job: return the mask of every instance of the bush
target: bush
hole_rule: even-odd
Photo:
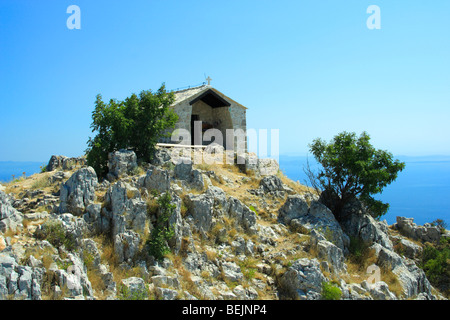
[[[150,298],[150,294],[149,290],[145,288],[146,289],[143,288],[139,290],[132,290],[134,291],[129,290],[126,286],[122,285],[119,290],[119,292],[118,296],[119,300],[147,300]]]
[[[156,225],[153,229],[150,236],[149,240],[147,242],[148,249],[150,254],[158,260],[162,260],[166,254],[170,253],[170,249],[166,243],[174,236],[174,230],[172,226],[168,222],[170,218],[174,213],[176,205],[171,203],[171,195],[167,192],[160,196],[157,201],[158,205],[158,217]]]
[[[51,220],[43,224],[39,232],[35,233],[39,239],[46,240],[50,243],[55,247],[65,246],[66,249],[70,251],[74,250],[76,247],[76,240],[73,235],[65,231],[62,221]]]
[[[322,289],[321,298],[324,300],[340,300],[342,295],[342,291],[335,285],[330,282],[323,282],[322,285]]]
[[[429,243],[424,249],[422,253],[422,257],[421,261],[420,266],[424,271],[431,284],[439,289],[448,297],[450,294],[450,246],[449,241],[445,239],[441,239],[441,243],[435,247]]]

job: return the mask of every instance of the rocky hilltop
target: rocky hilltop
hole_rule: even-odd
[[[430,282],[419,265],[424,243],[438,243],[446,234],[434,225],[416,226],[412,219],[397,217],[397,223],[391,226],[372,218],[360,203],[354,202],[345,209],[352,213],[349,220],[338,223],[331,212],[308,188],[284,177],[275,161],[248,155],[244,165],[208,164],[194,164],[188,159],[173,158],[168,149],[159,148],[151,164],[139,164],[133,151],[122,150],[109,154],[108,177],[100,182],[93,168],[87,166],[85,159],[52,156],[45,172],[17,180],[0,187],[0,299],[215,299],[344,299],[349,300],[446,299]],[[153,231],[163,226],[171,230],[170,237],[162,245],[171,249],[160,259],[156,259],[149,247]],[[171,214],[165,218],[159,199],[170,194]]]

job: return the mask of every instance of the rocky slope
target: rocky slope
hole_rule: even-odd
[[[415,226],[412,220],[399,217],[394,227],[375,220],[356,202],[348,207],[354,213],[349,221],[338,223],[328,208],[321,204],[309,189],[288,179],[280,173],[277,162],[247,155],[245,165],[205,164],[196,165],[184,158],[175,159],[167,149],[158,149],[152,164],[138,165],[134,153],[130,151],[120,151],[110,154],[108,178],[99,183],[94,169],[87,167],[84,159],[52,156],[45,172],[0,187],[0,299],[308,299],[323,299],[328,297],[330,285],[341,299],[445,299],[433,286],[417,264],[424,242],[438,242],[443,235],[436,226]],[[174,231],[167,243],[171,251],[158,261],[149,254],[149,240],[163,215],[157,199],[169,192],[174,209],[167,223]]]

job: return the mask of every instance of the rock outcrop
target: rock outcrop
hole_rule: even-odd
[[[134,151],[120,150],[110,154],[108,178],[99,181],[93,168],[86,166],[85,159],[52,156],[45,174],[46,188],[22,190],[8,194],[0,189],[0,299],[24,299],[29,300],[52,299],[182,299],[189,300],[286,299],[315,300],[324,299],[331,283],[335,291],[334,296],[346,300],[445,299],[432,286],[424,271],[419,267],[425,242],[439,243],[443,231],[430,225],[416,226],[411,219],[399,217],[394,227],[378,221],[356,200],[345,208],[348,212],[347,218],[338,222],[331,211],[314,196],[279,174],[278,164],[272,160],[257,159],[252,153],[244,156],[246,163],[236,168],[229,165],[197,164],[188,157],[176,157],[165,148],[157,148],[151,163],[138,165]],[[359,258],[367,258],[371,265],[365,271],[354,264],[354,241],[362,247]],[[204,150],[214,159],[224,151],[214,144]],[[170,194],[170,211],[162,206],[161,199]],[[155,247],[171,253],[161,257],[153,256]],[[7,190],[16,190],[8,185]]]
[[[59,213],[71,213],[78,216],[84,214],[87,206],[95,201],[96,197],[95,191],[98,183],[96,172],[92,167],[85,167],[87,168],[82,168],[75,172],[65,183],[61,185],[60,192],[60,202]]]

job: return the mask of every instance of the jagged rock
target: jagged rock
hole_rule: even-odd
[[[235,251],[236,255],[240,255],[243,254],[247,256],[250,256],[254,254],[254,244],[251,240],[247,240],[247,242],[244,238],[240,237],[237,237],[231,244]]]
[[[404,298],[409,298],[417,295],[421,293],[424,293],[432,295],[431,290],[431,285],[426,277],[424,271],[417,266],[414,261],[407,258],[403,258],[398,254],[378,244],[375,244],[370,248],[374,249],[377,257],[377,265],[387,268],[393,272],[397,277],[403,289]]]
[[[180,287],[180,283],[178,279],[179,278],[162,275],[157,275],[150,278],[151,282],[157,287],[170,287],[175,289],[179,289]]]
[[[192,162],[190,158],[180,158],[180,160],[175,166],[174,170],[175,178],[177,179],[184,180],[188,180],[191,178],[192,168]]]
[[[368,214],[363,214],[357,213],[346,216],[348,218],[341,222],[341,226],[345,233],[351,237],[355,237],[359,238],[368,244],[377,243],[390,250],[393,250],[393,246],[392,242],[389,238],[388,233],[388,224],[384,221],[376,221],[373,217]]]
[[[121,150],[109,153],[108,156],[108,167],[109,171],[107,176],[108,180],[112,182],[120,178],[124,177],[133,172],[133,170],[137,168],[137,158],[135,152],[131,150],[127,150],[121,149]]]
[[[81,247],[81,254],[83,258],[83,261],[89,263],[90,267],[97,269],[99,269],[100,268],[101,258],[100,252],[97,247],[97,245],[95,241],[91,239],[84,239],[80,241]]]
[[[415,224],[413,218],[397,217],[397,221],[394,226],[400,231],[400,233],[407,237],[417,240],[425,242],[432,242],[436,243],[439,242],[441,235],[440,229],[437,227],[429,225],[419,226]]]
[[[58,284],[60,288],[67,288],[66,294],[70,297],[84,296],[93,297],[93,291],[92,286],[88,278],[87,273],[86,267],[82,261],[77,255],[69,253],[67,257],[65,264],[68,264],[67,270],[50,268],[51,269],[47,271],[50,272],[54,275],[56,283]]]
[[[316,248],[319,259],[326,260],[332,267],[332,271],[338,274],[341,273],[346,273],[346,266],[343,251],[332,243],[326,240],[321,240],[317,243]]]
[[[261,179],[259,189],[253,191],[254,194],[264,196],[271,195],[275,197],[284,197],[286,193],[287,192],[292,193],[291,189],[284,185],[280,178],[275,175],[269,175]]]
[[[239,282],[243,280],[243,275],[240,268],[236,263],[232,262],[223,262],[221,265],[224,279],[225,279],[232,282]]]
[[[168,191],[170,188],[170,176],[168,171],[158,167],[151,166],[146,175],[143,182],[144,187],[150,190],[155,190],[161,193]]]
[[[207,232],[211,229],[213,221],[213,211],[214,199],[208,195],[204,194],[198,195],[188,194],[185,199],[186,201],[186,205],[191,216],[193,217],[195,226],[202,231]]]
[[[114,184],[107,192],[105,196],[105,208],[108,212],[104,215],[110,218],[110,222],[113,240],[116,235],[124,232],[129,229],[139,232],[145,231],[145,224],[147,216],[147,203],[141,199],[139,190],[133,187],[127,183],[121,180]]]
[[[190,229],[185,223],[182,218],[181,213],[181,206],[182,200],[177,194],[173,193],[171,195],[171,203],[175,205],[175,209],[173,213],[169,218],[168,223],[171,228],[173,228],[174,236],[168,242],[169,246],[173,249],[175,253],[178,253],[181,248],[182,242],[182,238],[189,233]]]
[[[246,232],[250,234],[256,234],[258,230],[256,223],[256,214],[239,200],[233,197],[229,197],[228,202],[229,206],[228,213],[229,216],[236,219],[237,224]]]
[[[87,206],[96,200],[95,190],[98,183],[97,175],[92,167],[87,167],[78,170],[63,184],[61,185],[60,192],[60,202],[59,213],[71,213],[78,216],[84,214]]]
[[[350,240],[346,234],[342,231],[341,227],[330,210],[318,201],[312,201],[309,207],[304,197],[297,195],[290,195],[279,211],[278,217],[278,221],[284,224],[296,227],[301,226],[309,230],[315,229],[324,234],[326,239],[330,241],[345,252]]]
[[[385,282],[381,281],[376,282],[373,284],[368,283],[365,279],[361,284],[361,287],[365,289],[370,294],[374,301],[375,300],[397,300],[397,297],[390,291],[388,286]]]
[[[46,168],[46,171],[53,171],[58,169],[67,170],[71,170],[76,167],[80,167],[85,166],[87,162],[86,158],[82,157],[74,157],[70,158],[65,156],[62,156],[52,155]]]
[[[166,149],[160,148],[156,148],[156,149],[152,158],[151,163],[153,165],[158,166],[162,166],[170,161],[171,161],[171,153]]]
[[[222,189],[215,187],[211,186],[206,193],[198,195],[188,194],[185,199],[186,199],[186,205],[190,214],[194,220],[194,225],[199,229],[207,233],[211,228],[213,224],[214,219],[220,212],[223,213],[226,209],[227,205],[226,196]]]
[[[43,223],[36,228],[34,235],[37,239],[46,239],[50,236],[55,236],[55,241],[58,241],[58,245],[62,245],[61,241],[66,241],[66,244],[72,248],[65,248],[68,249],[73,249],[78,245],[83,238],[86,233],[87,229],[87,225],[83,218],[74,216],[69,213],[53,216],[52,216]]]
[[[156,297],[157,295],[158,299],[165,300],[175,300],[177,299],[179,295],[178,291],[172,289],[156,287]]]
[[[298,300],[317,300],[321,298],[322,283],[326,280],[320,268],[320,264],[317,259],[312,259],[302,258],[294,262],[285,273],[281,276],[280,283],[281,288],[287,297]]]
[[[86,208],[86,212],[83,216],[83,218],[86,222],[91,233],[98,233],[107,232],[109,229],[109,219],[108,219],[101,214],[102,208],[102,204],[93,203],[89,204]]]
[[[5,232],[8,230],[15,232],[23,229],[23,215],[12,206],[12,200],[7,194],[0,190],[0,232]]]
[[[70,178],[70,174],[71,173],[62,171],[58,171],[56,172],[48,178],[50,183],[53,184],[59,182],[61,182],[66,179]]]
[[[106,265],[101,264],[98,269],[100,275],[105,289],[104,291],[108,294],[108,298],[106,299],[112,299],[116,296],[117,292],[117,288],[116,283],[114,279],[113,273],[108,271],[108,269]]]
[[[274,159],[266,158],[268,159],[259,159],[255,153],[245,153],[247,154],[237,156],[237,163],[241,170],[242,171],[247,173],[251,172],[258,177],[268,175],[273,175],[277,174],[279,170],[279,166],[278,162]]]
[[[400,236],[394,236],[390,238],[392,238],[395,244],[394,247],[396,252],[407,257],[411,259],[415,259],[420,257],[423,251],[422,247],[414,243],[413,242],[403,238]]]
[[[298,195],[289,195],[286,201],[280,209],[278,213],[278,222],[282,223],[286,225],[290,225],[291,220],[300,218],[308,214],[309,210],[308,204],[302,196]]]
[[[258,166],[259,172],[261,176],[269,175],[273,175],[277,174],[279,170],[279,166],[278,162],[274,159],[266,158],[268,159],[259,159],[258,162]]]
[[[85,235],[87,230],[87,225],[83,218],[79,217],[76,217],[71,214],[62,214],[58,216],[57,217],[56,221],[61,221],[64,229],[67,235],[68,235],[78,244],[82,239]],[[48,220],[46,221],[50,221],[52,220]]]
[[[123,287],[123,292],[126,293],[126,297],[128,298],[135,297],[140,297],[144,296],[144,298],[147,294],[147,288],[144,279],[137,277],[131,277],[122,280],[121,283]]]
[[[116,235],[114,239],[114,250],[116,255],[119,262],[120,263],[125,261],[132,260],[139,251],[140,238],[139,234],[133,231],[129,230],[127,231]]]

